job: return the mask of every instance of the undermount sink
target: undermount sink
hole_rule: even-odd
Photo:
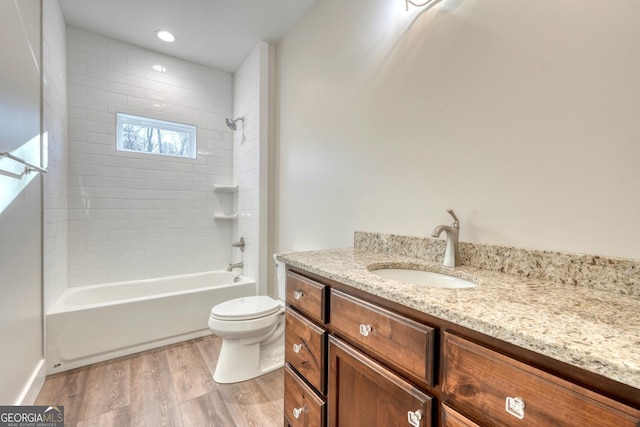
[[[403,282],[435,288],[444,288],[459,289],[476,287],[476,284],[464,279],[443,274],[419,270],[388,268],[370,271],[372,273],[383,278]]]

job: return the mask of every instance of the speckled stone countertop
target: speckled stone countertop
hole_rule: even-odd
[[[349,248],[341,249],[279,254],[278,258],[288,264],[345,284],[383,298],[536,352],[640,389],[640,297],[585,287],[579,287],[465,266],[449,269],[438,263],[411,257]],[[466,289],[438,289],[383,279],[368,270],[386,267],[412,268],[444,273],[473,281],[478,287]]]

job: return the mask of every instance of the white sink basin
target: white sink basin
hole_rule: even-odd
[[[450,288],[455,289],[476,287],[477,285],[469,281],[444,274],[418,270],[402,269],[396,269],[391,268],[387,269],[372,270],[371,273],[387,279],[435,288]]]

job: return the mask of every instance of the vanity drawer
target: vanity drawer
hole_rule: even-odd
[[[286,277],[286,302],[313,319],[322,324],[326,323],[326,315],[325,311],[327,286],[312,280],[293,272],[288,271]]]
[[[349,295],[332,289],[331,294],[331,324],[335,330],[386,363],[398,369],[424,381],[428,385],[433,385],[434,329],[422,324]]]
[[[640,411],[627,406],[523,363],[449,333],[444,333],[443,348],[443,378],[442,391],[446,396],[445,400],[460,408],[465,408],[465,412],[482,423],[494,426],[578,426],[596,425],[600,427],[638,427],[640,420]]]
[[[285,418],[287,425],[292,427],[305,426],[324,426],[326,414],[326,402],[321,398],[307,385],[299,378],[289,365],[285,365],[284,380],[284,387],[285,391],[284,402],[284,408]]]
[[[314,387],[323,395],[325,392],[325,380],[324,376],[325,368],[326,331],[303,317],[292,310],[287,309],[286,314],[285,339],[285,360]]]
[[[442,405],[441,424],[442,427],[482,427],[448,406],[446,405]]]

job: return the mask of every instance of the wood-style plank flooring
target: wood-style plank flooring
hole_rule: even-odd
[[[266,427],[283,425],[283,370],[281,369],[252,380],[234,384],[217,384],[212,379],[222,340],[214,335],[200,338],[60,373],[47,377],[35,405],[64,405],[65,426],[72,427],[98,426],[103,427],[173,426],[178,427],[225,426],[249,426]]]

